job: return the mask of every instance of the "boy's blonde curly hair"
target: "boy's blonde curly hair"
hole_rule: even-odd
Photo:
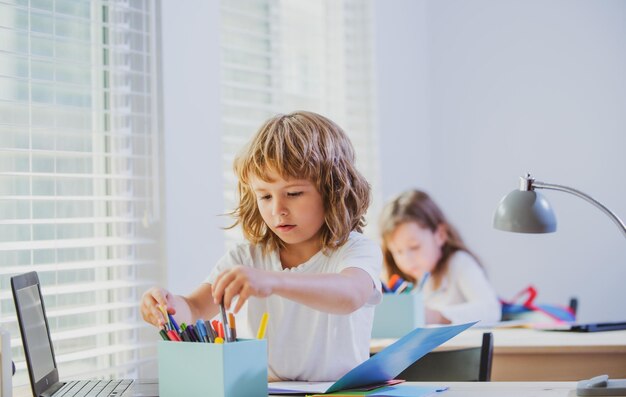
[[[283,244],[282,240],[267,227],[258,210],[256,197],[250,185],[251,179],[256,177],[268,182],[270,173],[276,173],[286,180],[293,179],[305,179],[311,181],[318,189],[324,204],[325,218],[321,233],[322,250],[326,251],[338,248],[346,242],[352,230],[361,232],[365,222],[364,216],[370,202],[370,186],[363,176],[356,170],[354,150],[347,136],[341,128],[329,119],[313,112],[299,111],[284,115],[278,115],[268,120],[234,161],[234,169],[238,179],[239,206],[230,214],[237,219],[231,228],[241,224],[245,238],[252,243],[262,245],[265,253],[281,248]]]

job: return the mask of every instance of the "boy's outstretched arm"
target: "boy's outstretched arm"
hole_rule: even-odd
[[[375,284],[367,272],[358,268],[347,268],[338,273],[314,274],[302,274],[282,272],[271,272],[244,266],[236,266],[221,273],[215,280],[213,294],[214,302],[219,302],[223,297],[226,308],[229,308],[235,296],[240,296],[233,311],[238,312],[241,307],[250,296],[265,297],[275,294],[300,303],[320,311],[336,314],[348,314],[362,307],[367,301],[375,289]]]

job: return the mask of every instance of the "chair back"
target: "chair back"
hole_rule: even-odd
[[[433,351],[418,360],[397,376],[397,379],[402,379],[408,381],[490,381],[491,377],[491,373],[493,352],[493,336],[491,332],[483,334],[482,345],[479,347],[440,351]]]

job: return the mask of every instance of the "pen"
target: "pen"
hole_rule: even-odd
[[[171,324],[172,324],[175,330],[179,333],[181,332],[179,325],[177,323],[172,315],[168,313],[167,315]]]
[[[199,319],[199,320],[196,321],[196,328],[199,332],[201,339],[203,342],[207,343],[209,342],[208,333],[203,321]]]
[[[415,290],[418,292],[422,292],[423,289],[425,284],[430,276],[430,272],[426,272],[421,279],[417,289]]]
[[[212,323],[212,327],[215,333],[215,337],[224,337],[222,336],[224,335],[220,336],[219,331],[220,333],[220,329],[219,324],[221,323],[217,320],[212,320],[211,325]]]
[[[223,324],[220,322],[217,323],[218,329],[218,337],[222,339],[225,343],[227,341],[225,335],[225,330]]]
[[[201,340],[200,336],[197,331],[193,325],[189,325],[187,328],[187,330],[193,342],[201,342]]]
[[[163,314],[164,318],[166,324],[169,323],[169,319],[168,314],[164,306],[160,305],[157,305],[157,307],[161,312]]]
[[[186,342],[192,342],[192,338],[191,340],[189,333],[187,329],[184,329],[186,330],[182,332],[181,335],[182,340]]]
[[[398,276],[394,284],[391,288],[391,290],[395,293],[405,281],[403,278],[399,277]]]
[[[395,294],[400,294],[405,291],[408,287],[410,283],[407,281],[402,281],[402,282],[395,291]]]
[[[212,325],[211,325],[210,321],[205,321],[204,323],[207,331],[207,335],[210,343],[214,343],[216,335]]]
[[[265,336],[266,329],[268,320],[268,313],[264,312],[262,316],[261,320],[257,334],[257,339],[263,339]]]
[[[236,328],[235,317],[233,313],[228,313],[229,324],[228,325],[230,329],[231,342],[232,341],[236,341],[236,333],[237,335]]]
[[[170,340],[168,336],[166,331],[163,329],[162,328],[159,332],[159,333],[164,340],[168,341]]]
[[[167,331],[167,335],[168,335],[170,340],[173,341],[182,341],[182,340],[178,334],[174,330],[171,330]]]
[[[230,342],[231,338],[230,331],[228,327],[228,321],[225,308],[224,306],[223,299],[222,300],[220,304],[220,310],[224,331],[224,338],[225,342]]]
[[[400,280],[400,276],[396,274],[393,274],[389,279],[387,283],[387,289],[392,292],[393,292],[393,288],[396,283],[399,278]]]

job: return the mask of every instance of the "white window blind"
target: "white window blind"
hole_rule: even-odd
[[[373,73],[372,6],[369,0],[230,0],[221,2],[221,35],[223,134],[223,145],[225,177],[225,200],[228,210],[236,206],[236,178],[232,171],[233,158],[266,119],[278,113],[288,113],[295,110],[309,110],[323,114],[339,124],[349,136],[355,148],[358,167],[375,189],[372,196],[377,197],[378,163],[375,140],[374,89]],[[226,243],[230,244],[241,239],[240,230],[229,230]],[[378,211],[375,202],[368,212],[370,224],[375,220]]]
[[[133,377],[154,354],[154,339],[141,337],[148,330],[138,317],[139,296],[147,286],[155,283],[160,222],[159,181],[159,142],[156,10],[154,1],[21,0],[0,1],[0,325],[11,332],[14,358],[18,369],[14,383],[20,385],[28,382],[10,288],[10,276],[34,270],[39,273],[58,364],[63,377]]]

